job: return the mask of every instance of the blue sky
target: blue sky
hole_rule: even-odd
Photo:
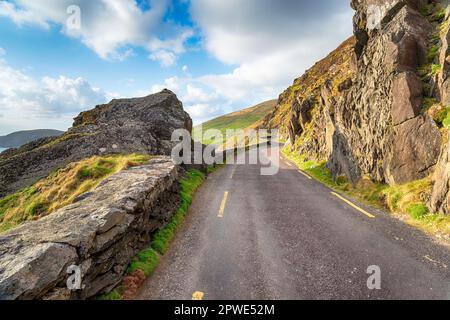
[[[168,88],[176,93],[196,123],[276,97],[317,60],[323,57],[351,35],[351,9],[345,1],[331,0],[316,1],[234,0],[178,0],[24,0],[10,1],[0,0],[0,135],[19,130],[42,128],[66,129],[71,126],[73,117],[82,111],[114,98],[142,96]],[[79,15],[66,11],[72,5],[79,9]]]

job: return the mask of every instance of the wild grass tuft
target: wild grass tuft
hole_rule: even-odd
[[[145,277],[149,277],[153,272],[157,266],[159,262],[159,257],[156,251],[150,248],[140,251],[137,256],[134,258],[127,271],[130,275],[134,272],[139,269],[143,271],[145,275]]]
[[[415,203],[417,204],[412,204],[408,206],[406,210],[410,215],[412,218],[417,219],[423,219],[429,212],[429,210],[425,204],[421,203]]]
[[[130,155],[116,155],[101,157],[97,156],[70,164],[64,168],[51,173],[47,178],[41,180],[31,187],[22,190],[12,195],[6,197],[0,200],[0,232],[5,231],[22,223],[29,220],[34,220],[52,213],[58,209],[70,204],[80,195],[95,188],[99,183],[111,175],[124,169],[137,165],[143,164],[149,160],[151,156],[143,155],[134,154]]]

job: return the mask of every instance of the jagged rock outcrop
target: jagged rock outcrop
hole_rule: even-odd
[[[432,212],[441,212],[446,214],[450,214],[450,145],[448,141],[448,131],[445,136],[445,142],[442,148],[434,178],[435,181],[429,206]],[[449,46],[450,40],[450,8],[447,7],[445,18],[444,26],[441,30],[440,35],[441,46],[438,57],[441,69],[437,76],[437,92],[442,103],[447,106],[450,106],[450,50]]]
[[[101,105],[92,110],[82,113],[75,119],[73,127],[60,137],[52,138],[46,138],[32,142],[18,149],[13,149],[0,154],[0,198],[32,184],[57,169],[65,166],[69,163],[96,155],[120,153],[139,153],[155,155],[170,155],[173,145],[171,138],[172,132],[176,129],[184,129],[192,131],[192,120],[184,110],[182,104],[177,98],[175,94],[168,90],[163,90],[162,92],[141,98],[112,100],[109,104]]]
[[[334,112],[336,102],[351,85],[355,67],[353,53],[356,38],[351,37],[337,49],[324,59],[318,62],[301,77],[295,80],[293,85],[280,95],[277,106],[274,111],[267,115],[260,127],[269,128],[278,128],[281,135],[287,137],[299,152],[317,160],[328,157],[332,146],[331,132],[332,128],[328,124]]]
[[[355,34],[357,38],[356,52],[358,57],[356,78],[354,84],[342,105],[341,112],[349,116],[336,123],[352,151],[353,157],[343,161],[355,161],[340,166],[357,166],[362,173],[377,181],[385,181],[391,184],[398,184],[426,177],[437,161],[441,143],[440,133],[436,124],[430,118],[421,114],[423,95],[423,88],[417,72],[419,66],[425,63],[428,45],[428,38],[433,29],[430,22],[417,11],[424,5],[425,1],[351,1],[356,10],[355,19]],[[372,29],[368,28],[367,14],[369,5],[380,5],[382,14],[380,27]],[[328,161],[332,166],[343,159],[332,156]]]
[[[148,165],[134,167],[116,174],[106,179],[93,191],[85,194],[77,202],[59,210],[51,215],[36,221],[26,223],[19,227],[0,235],[0,299],[85,299],[110,290],[120,282],[132,257],[141,249],[148,246],[151,234],[166,223],[177,209],[180,203],[178,177],[180,173],[169,157],[156,157],[150,161]],[[82,289],[73,291],[69,290],[66,284],[68,276],[68,266],[78,266],[81,271]]]
[[[275,111],[267,116],[263,126],[270,128],[279,128],[282,136],[288,138],[292,148],[309,159],[325,161],[334,178],[343,175],[355,184],[364,176],[376,181],[392,184],[400,184],[430,176],[435,171],[435,184],[430,206],[431,210],[450,213],[448,197],[450,181],[448,145],[446,132],[433,114],[450,106],[449,12],[448,1],[418,0],[352,0],[351,5],[354,10],[354,36],[309,70],[281,95]],[[430,103],[439,107],[427,111]],[[441,12],[446,5],[447,10],[444,18]]]
[[[325,160],[334,177],[345,175],[355,183],[364,175],[376,181],[399,184],[428,176],[433,170],[438,160],[442,142],[441,134],[437,125],[424,111],[425,86],[418,73],[419,67],[428,62],[429,40],[436,28],[420,11],[432,1],[418,0],[396,0],[392,1],[374,0],[355,0],[350,3],[355,10],[354,23],[354,45],[350,52],[345,49],[345,44],[311,69],[279,98],[279,108],[264,121],[267,127],[286,127],[293,147],[301,153],[316,160]],[[308,81],[319,72],[320,66],[328,64],[329,69],[337,68],[339,72],[334,74],[323,71],[324,81]],[[280,108],[285,104],[290,104],[289,112]],[[290,95],[295,96],[291,101],[285,102]],[[342,58],[333,61],[337,55]],[[445,87],[444,80],[439,87]],[[316,100],[313,106],[308,102]],[[311,117],[300,116],[306,113]],[[287,136],[284,129],[280,132]],[[309,92],[307,97],[302,92]],[[443,42],[443,47],[449,47]]]

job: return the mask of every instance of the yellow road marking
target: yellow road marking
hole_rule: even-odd
[[[297,171],[309,179],[312,180],[312,178],[307,174],[300,170]]]
[[[218,217],[221,218],[223,218],[225,209],[225,207],[228,197],[228,192],[227,190],[224,194],[224,196],[220,206]]]
[[[192,300],[203,300],[204,296],[204,293],[199,291],[197,291],[193,293],[192,296]]]
[[[331,194],[332,194],[340,199],[352,207],[364,214],[370,218],[375,218],[375,216],[369,213],[363,209],[344,198],[338,194],[334,192],[331,192]]]
[[[287,165],[291,167],[292,167],[292,164],[290,162],[286,162]]]

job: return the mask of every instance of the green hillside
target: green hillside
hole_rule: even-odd
[[[229,114],[213,119],[202,124],[203,132],[210,129],[214,129],[221,130],[224,135],[227,129],[245,129],[251,127],[255,124],[260,121],[270,112],[274,109],[277,103],[277,100],[271,100],[259,104],[255,106],[245,109]],[[193,131],[193,138],[197,141],[201,141],[201,133],[199,130],[200,126],[196,126]],[[210,141],[203,141],[203,143],[207,143]]]

